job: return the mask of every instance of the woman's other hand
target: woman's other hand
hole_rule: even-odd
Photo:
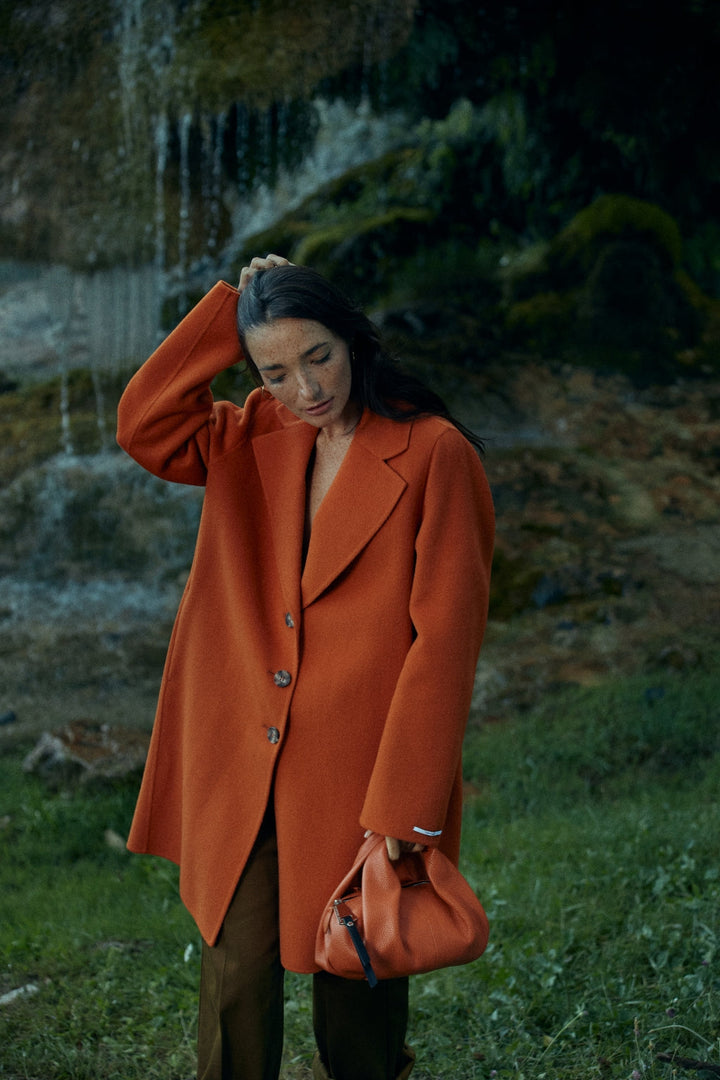
[[[422,844],[410,842],[391,837],[386,836],[385,839],[388,855],[391,861],[395,861],[399,858],[401,854],[422,852],[425,848]],[[364,835],[366,840],[372,834],[372,830],[367,830]]]
[[[386,844],[389,860],[396,861],[403,854],[420,852],[424,849],[422,844],[409,842],[390,837],[385,837]]]
[[[238,291],[242,292],[247,286],[251,280],[258,271],[271,269],[275,267],[292,265],[286,258],[270,253],[265,258],[259,257],[255,257],[251,260],[250,265],[242,268],[238,287]]]
[[[388,855],[391,861],[396,861],[402,854],[422,852],[425,846],[419,843],[410,842],[391,837],[386,836],[385,839]],[[372,830],[367,830],[364,834],[365,839],[372,835]]]

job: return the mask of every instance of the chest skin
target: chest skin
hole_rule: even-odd
[[[304,530],[304,546],[306,551],[309,544],[313,521],[322,502],[330,489],[350,446],[351,439],[339,438],[326,444],[319,437],[309,461],[306,478],[306,500]]]

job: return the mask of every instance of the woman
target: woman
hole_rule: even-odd
[[[171,639],[150,752],[128,844],[131,850],[164,856],[180,864],[180,893],[203,935],[198,1077],[208,1080],[277,1080],[282,1050],[282,971],[313,973],[313,1023],[318,1046],[313,1075],[341,1080],[387,1080],[409,1074],[414,1056],[405,1045],[408,979],[385,980],[377,988],[317,971],[313,944],[323,906],[351,864],[367,830],[386,836],[391,858],[424,845],[438,845],[457,862],[461,811],[461,748],[486,615],[494,513],[487,483],[475,450],[436,396],[394,368],[382,353],[374,326],[323,277],[271,254],[243,269],[237,291],[221,281],[190,313],[131,380],[120,403],[118,441],[141,465],[162,478],[206,487],[194,561]],[[209,386],[215,374],[244,359],[259,383],[242,407],[214,401]]]

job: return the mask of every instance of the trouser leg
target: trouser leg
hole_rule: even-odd
[[[278,1080],[281,1062],[283,1038],[283,972],[279,957],[277,847],[273,817],[270,812],[264,822],[227,914],[216,945],[211,947],[203,943],[200,988],[198,1045],[198,1080]]]
[[[372,990],[364,980],[346,980],[325,972],[313,975],[313,1025],[321,1064],[315,1071],[318,1077],[326,1075],[336,1080],[393,1080],[401,1076],[408,1076],[414,1056],[405,1044],[408,1015],[408,978],[382,980]]]

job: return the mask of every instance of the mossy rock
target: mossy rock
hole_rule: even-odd
[[[684,293],[655,247],[635,238],[609,243],[601,251],[587,279],[579,301],[577,313],[578,341],[581,346],[592,351],[599,350],[622,358],[622,366],[632,374],[644,374],[651,377],[675,371],[677,352],[696,343],[698,335],[697,318]]]
[[[682,260],[682,238],[677,224],[671,216],[654,204],[626,195],[603,195],[577,214],[555,239],[548,254],[549,262],[572,273],[583,275],[589,274],[596,262],[600,251],[609,244],[621,240],[637,240],[655,249],[671,270],[678,270]]]
[[[353,207],[356,213],[367,212],[377,208],[380,198],[387,204],[422,205],[424,201],[422,190],[415,182],[415,172],[421,168],[423,159],[422,148],[415,146],[403,146],[386,151],[376,158],[352,167],[339,176],[329,181],[305,199],[296,213],[297,218],[331,222],[339,212],[343,217],[348,214],[349,207]]]
[[[682,260],[682,240],[678,226],[672,217],[653,204],[626,195],[604,195],[578,213],[564,229],[548,243],[536,243],[506,258],[505,265],[500,272],[508,302],[524,300],[539,293],[562,292],[582,288],[602,252],[609,245],[624,241],[641,244],[654,252],[668,273],[679,273]]]
[[[426,253],[437,247],[469,250],[473,262],[483,261],[475,256],[478,233],[472,207],[475,192],[467,178],[466,157],[474,152],[469,138],[464,144],[453,128],[451,140],[441,122],[408,134],[411,145],[398,146],[373,160],[354,167],[325,185],[272,227],[247,239],[239,256],[244,262],[255,253],[274,250],[289,256],[292,261],[311,266],[328,275],[365,305],[381,303],[409,263],[427,264]],[[423,275],[416,276],[422,286]]]
[[[506,330],[511,344],[557,358],[623,371],[641,381],[664,380],[708,360],[700,346],[709,310],[708,303],[681,266],[682,244],[679,228],[671,217],[655,205],[627,196],[603,196],[584,210],[546,247],[535,246],[522,258],[513,259],[503,272],[506,301]]]
[[[366,218],[332,226],[309,233],[293,252],[293,260],[302,264],[311,265],[349,291],[361,301],[366,302],[372,298],[399,261],[413,251],[427,226],[435,219],[430,211],[414,207],[395,207],[387,211]]]

